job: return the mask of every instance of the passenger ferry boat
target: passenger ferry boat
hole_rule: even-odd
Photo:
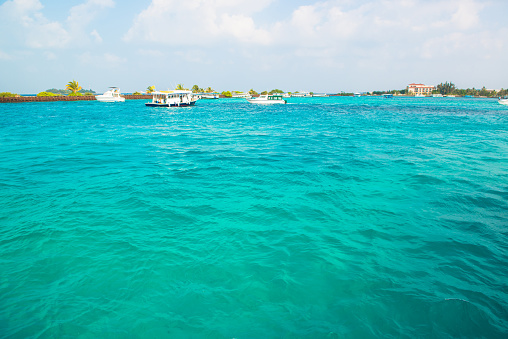
[[[197,96],[193,95],[191,91],[185,90],[175,90],[173,91],[157,91],[152,93],[152,102],[145,103],[146,106],[153,107],[186,107],[195,105],[196,101],[198,100]]]
[[[282,95],[278,94],[273,94],[275,95],[260,95],[259,97],[255,98],[247,99],[248,102],[256,104],[265,104],[263,105],[272,104],[286,104],[286,100],[283,99]]]

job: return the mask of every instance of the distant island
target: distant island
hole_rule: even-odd
[[[461,89],[457,88],[455,84],[451,82],[446,82],[436,85],[410,84],[404,89],[384,90],[380,90],[354,93],[341,91],[336,93],[327,93],[327,95],[336,96],[380,95],[391,94],[397,96],[432,96],[440,96],[480,97],[491,98],[508,96],[508,89],[488,89],[484,86],[480,89],[473,88]],[[220,93],[221,98],[227,98],[238,97],[238,94],[248,94],[254,96],[269,94],[286,94],[292,96],[313,96],[314,92],[288,92],[278,89],[274,89],[270,91],[262,91],[258,92],[252,89],[245,93],[235,90],[216,91],[211,86],[204,89],[195,84],[190,90],[194,93]],[[82,89],[79,85],[77,81],[73,80],[68,83],[65,89],[61,89],[51,88],[37,94],[38,97],[62,96],[93,96],[97,94],[93,89]],[[148,86],[145,92],[139,92],[137,91],[131,94],[140,96],[143,94],[149,95],[155,91],[155,86]],[[8,92],[0,92],[0,98],[6,98],[19,97],[19,94]],[[189,90],[182,84],[178,84],[176,90]]]
[[[58,89],[52,88],[44,91],[44,92],[51,93],[58,95],[68,95],[73,92],[72,91],[65,89]],[[86,90],[84,89],[80,89],[82,90],[77,91],[77,93],[81,93],[83,95],[93,95],[97,94],[94,90],[90,89]]]

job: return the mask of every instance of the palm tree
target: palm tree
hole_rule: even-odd
[[[206,90],[207,93],[211,93],[215,91],[210,87],[209,86]]]
[[[73,80],[67,84],[66,89],[72,91],[70,92],[75,93],[81,90],[82,88],[77,81]]]
[[[146,92],[148,94],[149,94],[155,91],[155,86],[148,86]]]
[[[199,92],[199,87],[198,85],[194,85],[192,88],[192,92],[195,93]]]
[[[182,84],[178,84],[175,89],[178,90],[185,90],[184,85]]]

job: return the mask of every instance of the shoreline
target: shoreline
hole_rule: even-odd
[[[10,103],[33,102],[46,102],[69,101],[97,101],[95,96],[53,96],[49,97],[25,96],[20,96],[16,97],[0,97],[0,103]],[[121,95],[127,100],[152,100],[152,95]],[[420,99],[427,98],[433,98],[432,96],[418,97],[411,96],[405,95],[398,95],[393,97],[404,98],[416,98]],[[348,96],[336,94],[329,94],[328,97],[352,97]],[[470,97],[477,99],[499,99],[496,97],[483,97]],[[364,97],[381,97],[384,95],[365,95]],[[219,98],[224,99],[234,99],[223,95],[219,95]],[[456,96],[452,98],[467,98],[462,96]],[[440,99],[445,99],[446,97]]]
[[[8,103],[31,102],[45,102],[68,101],[96,101],[95,96],[49,96],[45,97],[29,96],[21,96],[17,97],[0,97],[0,103]],[[139,99],[152,99],[152,95],[123,95],[126,100]]]

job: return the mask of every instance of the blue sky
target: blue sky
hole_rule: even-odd
[[[306,1],[266,0],[139,0],[135,1],[95,0],[48,1],[40,0],[9,0],[0,2],[0,92],[37,93],[49,88],[64,88],[68,81],[76,80],[85,88],[103,92],[110,86],[119,86],[123,92],[143,91],[151,84],[160,90],[172,88],[179,82],[190,88],[194,84],[219,90],[267,90],[278,88],[287,91],[307,90],[317,92],[364,91],[405,88],[408,83],[419,82],[432,85],[451,80],[460,88],[485,86],[492,89],[508,88],[508,19],[508,0],[350,0]]]

